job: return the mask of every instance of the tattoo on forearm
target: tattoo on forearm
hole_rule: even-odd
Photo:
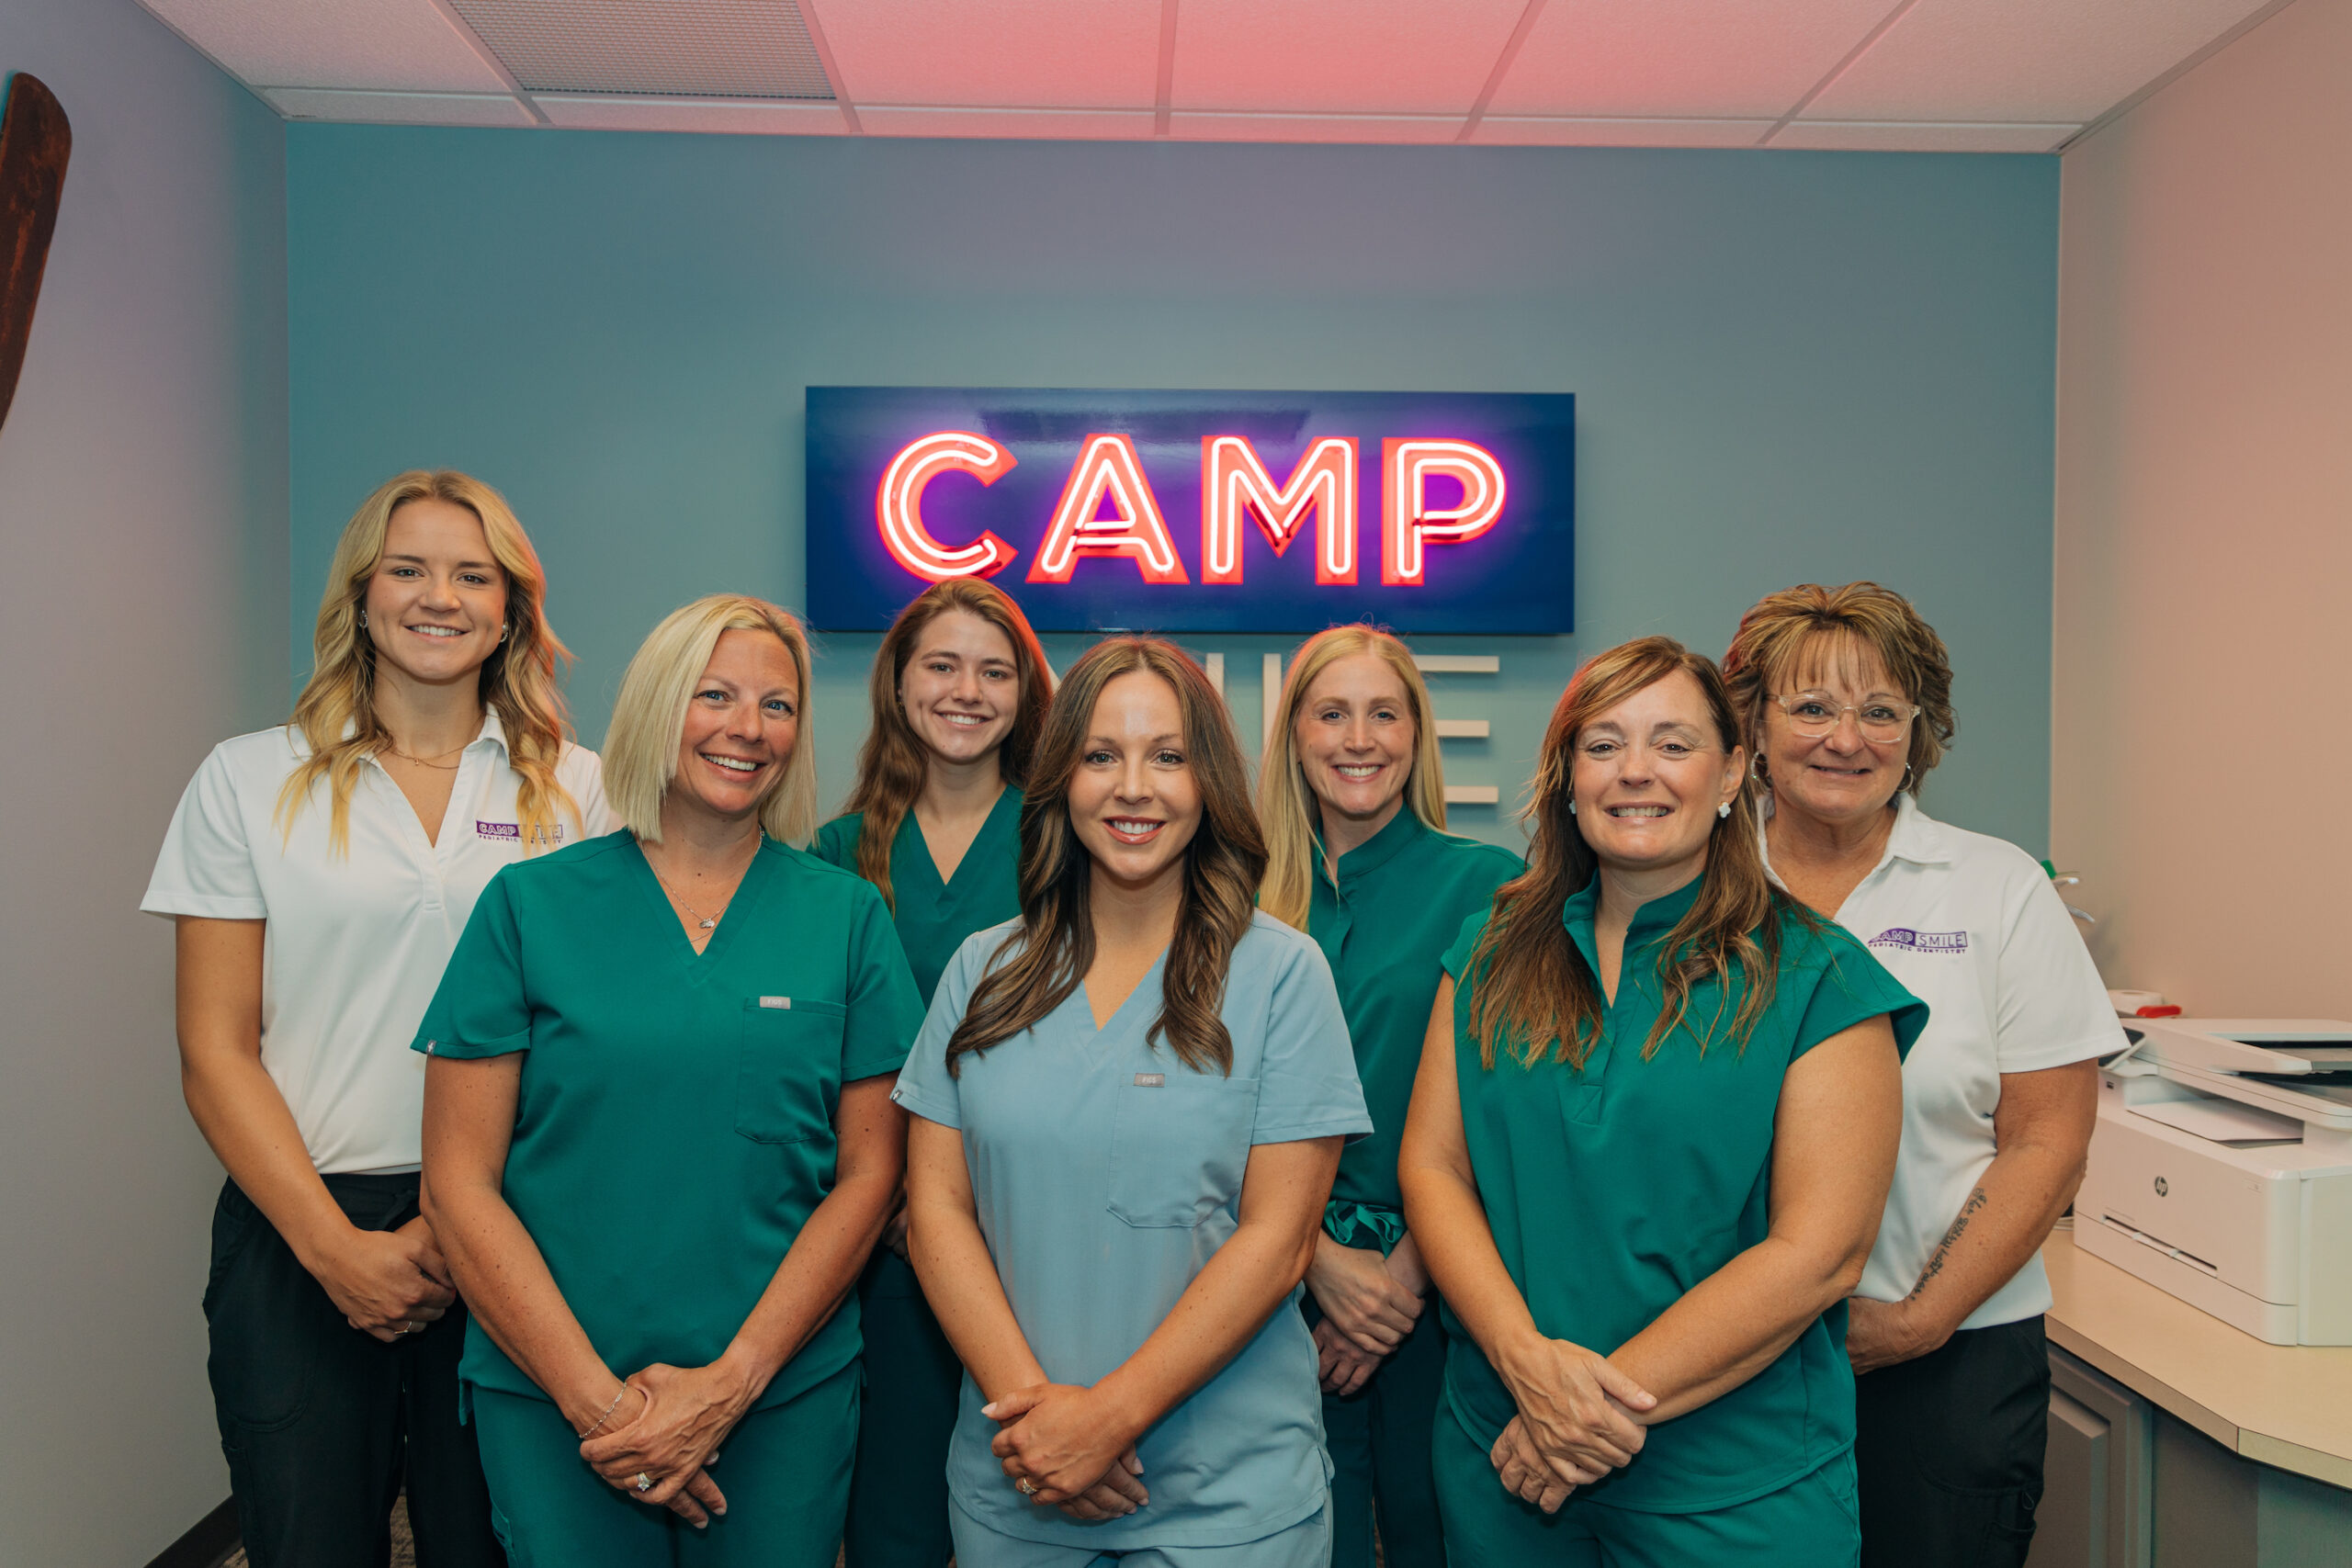
[[[1988,1201],[1986,1191],[1980,1186],[1973,1190],[1959,1215],[1948,1229],[1922,1272],[1908,1299],[1917,1299],[1942,1270],[1953,1247],[1966,1230],[1973,1217]]]

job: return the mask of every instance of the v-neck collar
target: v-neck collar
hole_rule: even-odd
[[[951,876],[942,878],[914,808],[908,808],[892,847],[891,867],[894,883],[903,879],[909,861],[920,865],[928,884],[944,895],[956,891],[958,878],[988,845],[1009,831],[1017,833],[1017,823],[1023,801],[1023,793],[1008,784],[1003,786]]]
[[[1636,953],[1667,936],[1695,902],[1705,877],[1702,871],[1680,888],[1639,906],[1631,919],[1621,960],[1618,998],[1623,998],[1625,984],[1634,972],[1629,961]],[[1597,982],[1600,970],[1595,934],[1600,892],[1600,878],[1597,871],[1583,887],[1569,896],[1564,903],[1562,919],[1569,936],[1585,959]]]
[[[766,886],[772,856],[770,842],[763,836],[734,894],[703,950],[697,953],[679,919],[675,907],[644,853],[641,844],[632,833],[629,843],[640,873],[639,883],[658,920],[665,929],[672,954],[683,965],[689,985],[700,985],[719,966],[736,929],[749,919]]]
[[[1099,1026],[1095,1024],[1091,1003],[1082,976],[1070,999],[1079,1009],[1094,1042],[1124,1037],[1122,1023],[1146,993],[1164,998],[1163,976],[1169,951],[1164,947],[1143,976],[1105,1021]],[[1135,1032],[1131,1021],[1125,1032]]]

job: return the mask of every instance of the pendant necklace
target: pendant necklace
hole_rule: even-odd
[[[723,906],[716,916],[705,916],[673,889],[648,857],[647,863],[666,894],[698,922],[698,930],[714,931],[726,912],[727,906]]]

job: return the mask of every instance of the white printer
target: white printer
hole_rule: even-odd
[[[2131,1019],[2124,1020],[2132,1047],[2102,1066],[2100,1098],[2086,1175],[2075,1203],[2076,1245],[2261,1339],[2276,1344],[2352,1345],[2352,1023],[2323,1020]]]

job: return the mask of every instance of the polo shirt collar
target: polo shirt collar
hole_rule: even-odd
[[[503,757],[512,755],[498,711],[494,705],[485,703],[482,727],[475,740],[469,743],[468,750],[487,743],[494,744]]]
[[[1926,815],[1907,790],[1895,795],[1896,818],[1880,860],[1872,869],[1872,875],[1896,859],[1922,865],[1951,864],[1958,857],[1958,847],[1947,827]],[[1758,807],[1758,843],[1767,874],[1775,886],[1786,887],[1770,863],[1766,827],[1776,807],[1773,795],[1766,791]]]
[[[1703,871],[1677,890],[1639,906],[1630,921],[1625,946],[1629,953],[1665,937],[1691,908],[1703,885]],[[1597,872],[1583,887],[1568,897],[1563,907],[1562,922],[1595,973],[1600,974],[1595,932],[1601,882]]]

